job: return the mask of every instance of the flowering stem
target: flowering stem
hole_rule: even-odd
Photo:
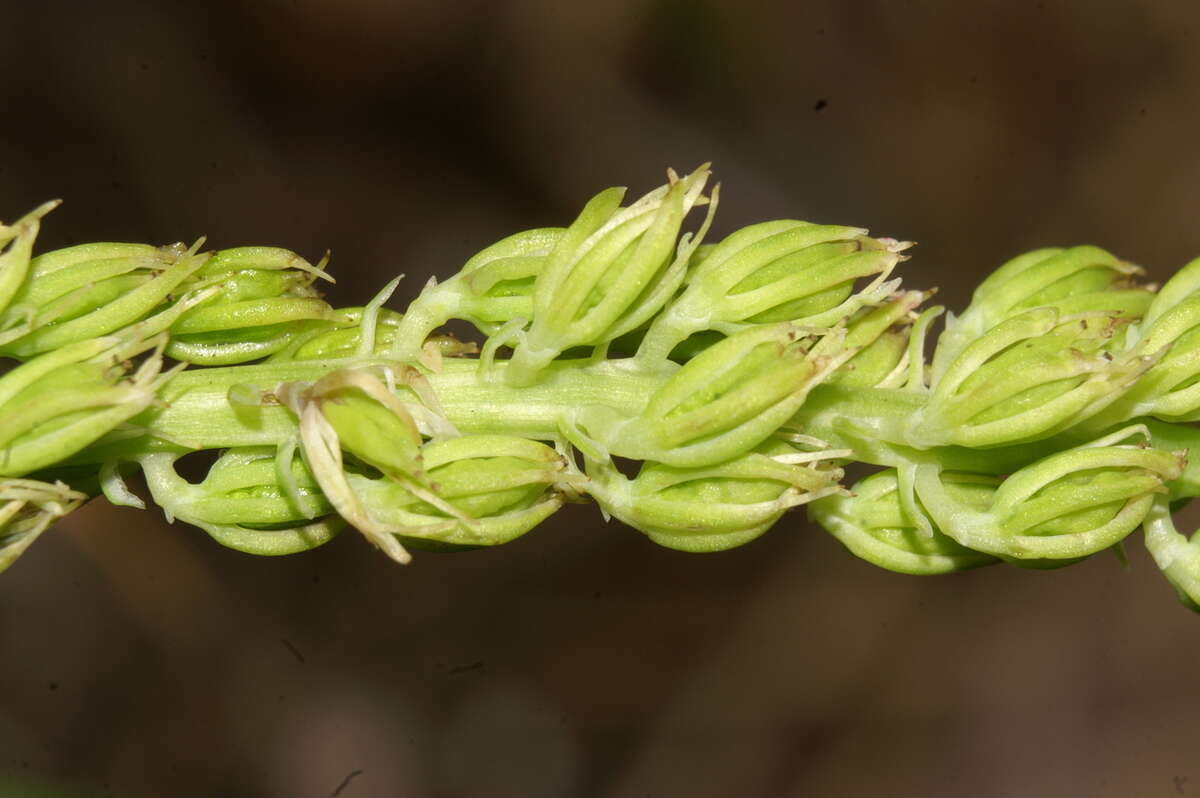
[[[750,225],[713,244],[705,241],[720,195],[705,165],[623,206],[624,189],[603,190],[568,226],[523,231],[487,247],[442,282],[430,281],[403,314],[384,307],[399,277],[362,308],[332,309],[314,287],[329,274],[287,250],[253,246],[207,253],[184,245],[88,244],[33,257],[34,237],[51,203],[0,229],[0,353],[21,362],[0,374],[0,570],[57,519],[97,493],[128,507],[143,503],[122,481],[135,465],[167,516],[202,528],[223,545],[258,554],[288,554],[321,545],[350,525],[398,563],[415,548],[450,550],[495,545],[523,535],[569,501],[587,499],[657,543],[684,551],[716,551],[747,543],[800,504],[854,553],[893,571],[931,575],[1004,561],[1032,568],[1059,567],[1116,546],[1141,523],[1156,562],[1187,604],[1200,607],[1200,540],[1175,531],[1169,511],[1200,492],[1200,332],[1200,260],[1183,268],[1159,290],[1136,282],[1142,270],[1094,247],[1037,250],[1007,262],[980,284],[969,307],[933,335],[943,308],[918,309],[932,292],[901,289],[895,270],[912,244],[851,227],[782,219]],[[217,455],[199,482],[187,481],[174,466],[194,450]],[[454,318],[473,324],[484,336],[480,346],[438,332]],[[844,466],[857,462],[876,469],[855,486],[843,486]],[[706,209],[698,226],[685,230],[696,208]]]

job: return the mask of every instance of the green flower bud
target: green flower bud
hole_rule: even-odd
[[[286,250],[268,247],[244,247],[213,253],[185,287],[191,292],[210,291],[212,295],[200,305],[185,312],[171,326],[171,340],[166,353],[177,360],[202,365],[228,365],[261,358],[282,350],[303,328],[302,322],[314,320],[340,322],[344,319],[323,301],[312,285],[318,277],[332,281],[319,265],[313,266],[296,254]]]
[[[670,182],[625,208],[619,207],[624,189],[609,189],[592,199],[575,222],[560,236],[534,283],[531,327],[519,337],[505,378],[513,385],[526,385],[535,381],[539,372],[564,350],[580,346],[600,346],[642,325],[672,298],[683,279],[691,254],[707,227],[707,222],[695,239],[686,237],[677,245],[680,227],[691,207],[707,202],[702,193],[709,174],[707,165],[683,178],[670,175]]]
[[[623,417],[604,405],[581,407],[569,424],[573,443],[599,461],[611,454],[632,459],[651,460],[678,467],[700,467],[723,462],[753,449],[783,425],[803,402],[808,392],[854,353],[843,348],[843,331],[830,332],[818,339],[797,326],[786,323],[751,328],[716,343],[686,363],[651,396],[639,417]]]
[[[54,484],[32,480],[0,478],[0,573],[5,570],[54,522],[79,507],[88,497],[59,482]]]
[[[30,264],[32,247],[40,227],[40,219],[59,205],[59,201],[51,201],[42,205],[12,225],[0,224],[0,320],[4,319],[4,313],[27,280]],[[8,323],[0,323],[0,330],[9,328]]]
[[[561,228],[543,228],[516,233],[486,248],[468,260],[456,275],[442,283],[432,278],[407,310],[393,340],[388,356],[400,360],[415,360],[432,331],[452,318],[464,318],[488,335],[497,333],[508,324],[528,321],[533,315],[533,296],[536,280],[565,231]]]
[[[1200,534],[1194,534],[1190,540],[1177,531],[1171,516],[1169,503],[1165,497],[1160,496],[1155,501],[1147,517],[1145,525],[1145,537],[1146,545],[1155,562],[1176,592],[1182,603],[1194,611],[1200,612]]]
[[[546,444],[508,435],[472,435],[431,441],[422,448],[422,461],[430,491],[459,512],[454,516],[425,500],[394,480],[370,478],[359,474],[349,474],[349,481],[358,496],[380,522],[407,531],[399,537],[406,547],[446,550],[503,544],[524,534],[557,510],[562,504],[561,492],[555,488],[568,479],[565,459]]]
[[[809,506],[810,517],[846,546],[856,556],[888,570],[915,575],[933,575],[963,570],[997,562],[996,558],[962,546],[940,531],[931,527],[926,518],[915,522],[906,510],[900,496],[896,469],[889,469],[870,476],[856,484],[849,495],[834,495],[823,498]],[[951,472],[941,474],[943,486],[959,505],[981,512],[988,507],[999,480],[986,476]]]
[[[160,373],[162,361],[160,348],[149,355],[133,372],[129,358],[162,343],[161,339],[130,342],[113,336],[78,342],[29,360],[0,377],[0,457],[0,476],[19,477],[66,459],[150,405],[157,390],[170,375]]]
[[[862,388],[883,387],[900,387],[905,377],[909,359],[910,327],[916,319],[915,309],[927,296],[924,292],[910,291],[895,295],[883,304],[876,307],[861,309],[848,320],[845,346],[856,353],[826,379],[826,383]]]
[[[345,525],[320,490],[312,474],[300,458],[294,456],[294,447],[277,450],[267,447],[246,447],[225,451],[197,485],[180,478],[174,466],[180,455],[172,453],[156,453],[143,456],[139,461],[154,499],[172,521],[177,519],[201,528],[221,544],[237,550],[260,555],[282,555],[308,550],[331,540]]]
[[[729,334],[750,325],[786,321],[809,326],[831,327],[865,306],[882,302],[900,283],[885,280],[910,244],[889,239],[871,239],[862,228],[820,225],[799,221],[786,220],[757,224],[735,232],[713,248],[687,278],[687,289],[652,322],[638,356],[651,360],[664,358],[682,341],[697,332],[713,329]],[[855,291],[859,278],[871,278],[867,285]]]
[[[536,281],[566,231],[562,228],[544,228],[521,232],[501,240],[472,257],[453,279],[461,282],[463,291],[461,306],[462,317],[470,321],[486,334],[494,333],[503,325],[516,319],[529,319],[533,317],[533,298]]]
[[[1196,291],[1200,273],[1200,258],[1186,266],[1163,286],[1145,317],[1130,337],[1133,351],[1150,361],[1149,368],[1097,423],[1115,424],[1139,416],[1153,416],[1170,421],[1192,421],[1200,419],[1200,291]]]
[[[1108,252],[1090,245],[1066,249],[1056,248],[1039,249],[1014,258],[997,269],[976,288],[970,305],[960,317],[950,313],[934,354],[932,371],[935,382],[971,342],[1006,320],[1034,308],[1053,307],[1063,316],[1098,313],[1129,321],[1138,319],[1147,311],[1154,296],[1149,290],[1135,286],[1134,279],[1143,273],[1139,267],[1120,261]]]
[[[31,331],[0,346],[0,354],[23,359],[74,343],[109,335],[137,323],[142,322],[141,335],[148,336],[166,329],[181,313],[207,297],[207,293],[190,297],[151,317],[204,263],[209,256],[172,247],[154,250],[131,245],[92,245],[67,253],[48,253],[48,262],[36,265],[45,273],[31,281],[28,296],[18,295],[13,311],[19,309],[32,317]]]
[[[1147,359],[1128,353],[1112,356],[1107,349],[1125,322],[1111,314],[1093,313],[1065,316],[1051,306],[1025,311],[1007,319],[973,340],[941,374],[935,377],[927,405],[912,416],[906,433],[910,444],[922,448],[949,444],[973,447],[988,447],[1025,442],[1051,436],[1099,412],[1122,395],[1150,365]]]
[[[72,319],[105,303],[90,303],[87,298],[99,290],[114,280],[121,280],[116,284],[128,286],[143,284],[175,262],[182,255],[175,246],[159,248],[141,244],[100,243],[77,246],[40,255],[31,261],[32,279],[28,280],[13,300],[15,305],[37,314],[42,324]]]
[[[398,332],[403,317],[399,313],[380,308],[372,351],[365,351],[361,322],[364,312],[362,307],[338,308],[338,313],[345,322],[311,322],[295,335],[285,348],[270,356],[269,362],[292,361],[324,361],[356,357],[386,356],[398,340]],[[427,337],[424,349],[418,357],[420,363],[434,368],[438,357],[455,357],[478,353],[478,345],[473,342],[463,342],[448,333]],[[428,363],[432,353],[434,364]]]
[[[654,542],[669,548],[694,552],[712,552],[739,546],[759,536],[777,521],[786,510],[840,491],[841,470],[823,461],[849,454],[845,451],[802,452],[785,443],[776,440],[725,462],[698,468],[682,468],[646,461],[634,479],[627,479],[609,462],[589,461],[587,490],[607,513],[646,534]]]
[[[939,528],[964,546],[1025,564],[1043,561],[1072,561],[1116,545],[1145,519],[1156,497],[1167,492],[1166,484],[1182,475],[1184,461],[1181,454],[1119,442],[1134,435],[1149,436],[1145,427],[1130,427],[1091,443],[1051,455],[1022,468],[1003,481],[985,512],[965,504],[949,492],[936,464],[917,465],[914,482],[919,499]]]

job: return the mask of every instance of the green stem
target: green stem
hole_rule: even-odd
[[[101,462],[108,459],[134,457],[150,451],[202,449],[278,444],[296,436],[297,424],[291,412],[279,405],[248,406],[227,401],[232,388],[268,393],[282,382],[315,381],[337,369],[397,366],[395,361],[380,359],[341,359],[337,360],[263,364],[188,371],[176,375],[159,393],[161,402],[130,421],[144,433],[133,439],[103,441],[71,459],[72,464]],[[582,406],[602,404],[630,417],[638,414],[664,377],[644,374],[625,367],[626,361],[569,361],[552,363],[538,384],[516,389],[503,382],[504,361],[498,361],[489,373],[481,375],[478,361],[446,359],[440,372],[427,376],[448,420],[464,433],[504,433],[539,439],[559,438],[559,421]]]

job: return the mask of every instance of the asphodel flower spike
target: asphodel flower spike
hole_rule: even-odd
[[[398,275],[359,307],[332,309],[315,291],[324,269],[283,248],[246,247],[201,253],[200,246],[98,243],[36,255],[32,246],[48,204],[0,231],[0,358],[0,410],[0,568],[6,565],[54,520],[95,495],[132,508],[145,505],[124,481],[141,469],[153,500],[172,518],[200,527],[225,546],[258,554],[293,554],[324,544],[349,524],[400,563],[416,548],[448,551],[497,545],[525,534],[571,501],[595,500],[603,511],[670,549],[709,553],[748,543],[800,505],[856,555],[895,572],[936,575],[1004,560],[1023,567],[1059,567],[1119,546],[1140,523],[1156,561],[1187,604],[1200,607],[1200,544],[1177,533],[1169,513],[1200,493],[1200,372],[1200,259],[1161,287],[1137,284],[1142,270],[1096,247],[1039,250],[1012,259],[981,283],[961,316],[918,307],[934,292],[902,288],[896,273],[910,245],[856,227],[785,220],[751,225],[707,244],[719,196],[706,164],[622,208],[623,189],[595,195],[568,226],[531,228],[486,247],[454,273],[429,280],[405,312],[388,307]],[[197,482],[181,476],[193,451],[216,457]],[[475,326],[487,340],[458,342],[442,326],[459,320]]]

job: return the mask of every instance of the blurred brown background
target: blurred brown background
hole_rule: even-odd
[[[349,533],[316,552],[272,561],[224,550],[190,527],[168,527],[157,513],[93,505],[49,533],[0,581],[0,796],[567,797],[780,796],[1199,796],[1200,620],[1180,607],[1136,541],[1128,570],[1106,555],[1052,574],[1000,567],[935,580],[896,576],[858,561],[797,512],[752,546],[704,557],[661,550],[590,508],[571,507],[524,539],[498,550],[422,557],[401,569]],[[516,229],[568,222],[590,193],[616,183],[641,191],[661,182],[663,169],[713,160],[725,193],[712,240],[747,222],[787,216],[858,225],[921,243],[903,272],[912,287],[935,285],[955,308],[987,269],[1031,246],[1096,242],[1164,276],[1200,251],[1200,8],[1191,2],[704,2],[210,0],[204,3],[6,1],[3,10],[4,125],[0,126],[0,216],[10,219],[50,196],[68,200],[44,225],[42,249],[92,240],[172,241],[207,234],[211,245],[280,244],[314,257],[333,249],[337,303],[361,303],[397,271],[409,274],[392,306],[401,308],[430,274],[448,274],[473,252]]]

